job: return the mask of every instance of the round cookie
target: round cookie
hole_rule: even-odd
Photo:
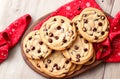
[[[37,59],[46,58],[52,51],[42,40],[40,35],[40,31],[38,30],[30,32],[24,39],[23,42],[23,50],[25,54],[28,58]]]
[[[62,51],[64,56],[68,59],[73,63],[78,64],[84,64],[90,60],[93,56],[93,47],[92,43],[83,38],[80,34],[77,36],[77,38],[71,47],[63,51]]]
[[[41,72],[43,72],[43,71],[39,63],[41,61],[38,59],[34,59],[28,58],[28,60],[35,68]]]
[[[87,62],[83,65],[90,65],[94,63],[95,61],[95,57],[96,59],[95,51],[94,54],[92,58]]]
[[[76,29],[72,22],[67,18],[62,16],[55,16],[50,18],[45,22],[44,22],[40,30],[41,31],[41,35],[42,39],[51,49],[58,50],[63,50],[68,47],[70,47],[70,46],[75,39],[76,39]]]
[[[66,59],[63,55],[61,51],[54,51],[45,59],[43,59],[40,63],[40,64],[42,68],[44,73],[52,77],[54,77],[58,78],[66,76],[66,75],[69,71],[73,64]]]
[[[91,42],[101,42],[107,38],[108,37],[109,29],[110,26],[109,25],[108,19],[107,18],[103,12],[97,9],[93,8],[88,8],[84,9],[81,13],[81,14],[74,18],[74,20],[73,20],[78,28],[79,31],[82,36],[86,39]]]

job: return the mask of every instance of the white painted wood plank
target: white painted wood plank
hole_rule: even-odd
[[[76,79],[102,79],[104,72],[103,74],[104,70],[104,63],[103,63],[99,65],[94,68],[87,71],[83,73],[77,77],[74,78]]]
[[[120,63],[107,63],[105,69],[104,79],[120,79]],[[117,14],[118,11],[119,13],[120,9],[120,0],[115,0],[113,8],[111,12],[111,15],[114,16]]]
[[[114,0],[96,0],[96,1],[100,6],[103,10],[104,11],[109,14],[111,13],[112,5],[113,7]]]

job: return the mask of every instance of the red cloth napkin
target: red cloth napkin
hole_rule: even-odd
[[[112,48],[111,53],[109,56],[105,61],[108,62],[120,62],[120,11],[114,18],[111,24],[110,34],[109,35],[111,43],[111,50]]]
[[[70,19],[74,18],[76,15],[80,14],[82,10],[88,7],[91,7],[96,8],[100,10],[102,10],[99,6],[95,1],[96,0],[73,0],[73,1],[62,6],[52,13],[46,18],[43,20],[37,25],[36,25],[34,29],[36,29],[34,30],[40,29],[41,25],[48,19],[53,16],[57,15],[61,15],[66,17]],[[96,54],[96,58],[97,60],[101,59],[105,59],[111,52],[111,47],[109,38],[108,37],[105,41],[100,43],[94,44],[94,48],[95,48],[97,53]],[[107,16],[110,23],[110,27],[111,25],[111,23],[113,18],[111,18],[111,17],[107,15]],[[103,49],[102,51],[100,50]]]
[[[5,60],[7,59],[9,50],[15,46],[17,44],[25,30],[26,30],[28,25],[31,21],[31,16],[28,14],[25,15],[19,18],[8,26],[4,31],[0,32],[0,63],[1,63]]]

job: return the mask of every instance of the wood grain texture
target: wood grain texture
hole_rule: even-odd
[[[55,10],[62,5],[72,0],[0,0],[0,31],[1,31],[7,27],[8,25],[9,24],[17,18],[27,13],[28,13],[32,16],[33,20],[32,22],[34,22],[39,18],[43,16],[48,13],[49,13]],[[10,51],[9,56],[7,60],[4,63],[0,64],[0,79],[47,79],[43,77],[35,72],[27,66],[22,57],[20,47],[20,43],[19,43],[11,50]],[[81,75],[74,78],[75,79],[119,79],[120,69],[120,64],[118,63],[107,63],[109,64],[104,63],[87,72],[82,74]],[[103,0],[105,2],[102,2],[102,0],[97,0],[96,0],[99,5],[101,6],[104,11],[112,15],[113,17],[120,9],[120,0]]]
[[[104,79],[120,79],[120,63],[107,63],[105,69]],[[120,0],[115,0],[111,13],[112,16],[115,16],[120,10]]]

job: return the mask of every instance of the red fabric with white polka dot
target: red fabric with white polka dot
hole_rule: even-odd
[[[28,25],[31,21],[31,16],[27,14],[19,18],[8,26],[3,32],[0,32],[0,63],[7,59],[9,50],[15,46],[18,42],[25,30],[26,30]]]
[[[106,60],[106,62],[120,62],[120,11],[114,18],[111,24],[110,34],[109,35],[111,43],[111,50],[112,48],[111,53],[109,56]]]

